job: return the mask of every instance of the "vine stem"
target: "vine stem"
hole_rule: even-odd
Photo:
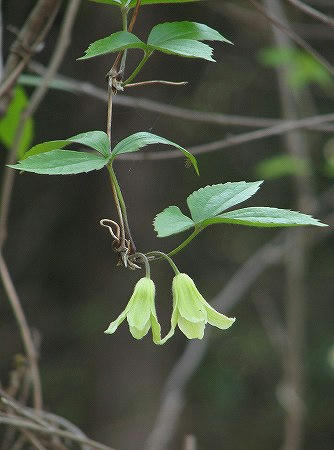
[[[123,84],[123,86],[125,86],[133,81],[139,73],[143,67],[150,57],[152,55],[153,51],[149,51],[151,52],[144,52],[144,55],[142,59],[137,66],[133,72]]]
[[[196,227],[193,233],[184,241],[177,247],[173,250],[166,255],[168,256],[172,256],[178,253],[186,247],[202,230],[204,228]]]
[[[178,268],[174,262],[170,257],[170,256],[160,251],[151,251],[146,254],[147,256],[154,255],[158,255],[160,258],[165,259],[166,259],[173,269],[176,275],[178,275],[180,272]]]
[[[17,324],[18,324],[22,339],[22,341],[29,363],[33,388],[34,407],[38,410],[42,410],[42,389],[40,375],[38,365],[38,356],[28,324],[18,295],[11,277],[6,263],[0,249],[0,273],[4,288],[10,301]]]
[[[112,183],[112,184],[115,188],[116,193],[122,216],[124,225],[133,250],[135,253],[136,249],[136,248],[132,237],[128,221],[128,218],[126,206],[122,192],[115,173],[112,166],[112,162],[108,165],[108,169]]]
[[[114,201],[119,219],[120,233],[120,251],[124,251],[126,250],[125,239],[125,231],[124,220],[122,210],[120,203],[116,186],[118,183],[114,172],[112,168],[110,162],[107,166],[110,178]]]

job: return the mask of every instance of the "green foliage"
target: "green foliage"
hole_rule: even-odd
[[[128,0],[90,0],[96,3],[100,3],[112,5],[121,7],[127,5],[129,3],[130,7],[134,7],[136,4],[136,0],[131,0],[130,3],[129,2]],[[180,3],[185,3],[198,1],[200,0],[142,0],[141,5],[163,4]]]
[[[15,169],[43,174],[73,174],[101,169],[110,162],[118,155],[137,151],[146,146],[154,144],[163,144],[175,147],[183,153],[186,158],[190,161],[195,169],[197,174],[199,174],[196,158],[188,151],[182,147],[162,137],[146,132],[139,132],[129,136],[117,144],[111,153],[109,138],[103,131],[91,131],[85,132],[64,140],[49,141],[35,145],[27,152],[18,164],[9,166]],[[84,152],[61,150],[64,147],[74,143],[81,144],[97,151],[101,155],[90,155]],[[44,155],[42,159],[38,157]]]
[[[267,207],[250,207],[229,212],[223,214],[205,221],[205,226],[218,223],[225,223],[245,225],[259,227],[278,227],[303,225],[326,226],[317,220],[308,215],[289,210]]]
[[[199,174],[197,162],[195,157],[188,151],[182,147],[162,137],[146,132],[138,132],[126,138],[120,142],[116,145],[112,152],[112,158],[120,154],[133,152],[137,151],[146,146],[159,143],[175,147],[183,153],[187,159],[191,162],[195,169],[198,175]]]
[[[110,53],[132,48],[135,49],[141,49],[148,54],[150,54],[157,50],[166,53],[186,57],[200,58],[213,61],[212,55],[213,49],[209,46],[199,41],[206,40],[213,40],[231,43],[219,33],[211,28],[205,25],[193,22],[184,21],[182,22],[168,22],[157,25],[151,30],[146,44],[133,34],[126,31],[119,31],[105,38],[96,41],[90,44],[84,55],[78,60],[88,59]]]
[[[193,227],[199,231],[212,224],[227,223],[258,227],[278,227],[303,225],[326,226],[317,220],[308,215],[293,211],[267,207],[251,207],[220,214],[221,212],[246,200],[256,193],[260,186],[262,181],[256,182],[242,182],[228,183],[211,186],[207,186],[196,191],[187,198],[187,202],[193,220],[183,214],[177,206],[170,206],[157,215],[154,221],[154,227],[159,237],[164,237],[175,234]]]
[[[157,215],[154,221],[154,227],[158,234],[158,237],[164,237],[182,232],[195,226],[195,224],[193,220],[183,214],[180,209],[176,206],[170,206],[164,210],[164,211]]]
[[[308,169],[304,161],[290,155],[284,154],[280,154],[282,155],[277,155],[262,161],[256,166],[256,173],[261,177],[267,179],[274,179],[292,175],[304,175],[308,173]]]
[[[109,140],[107,134],[102,131],[92,131],[88,132],[82,133],[72,137],[65,140],[61,140],[49,141],[35,145],[27,152],[25,154],[23,160],[31,156],[40,154],[48,152],[52,150],[59,149],[71,144],[76,143],[93,148],[107,158],[110,156],[110,145]]]
[[[46,153],[41,153],[20,161],[17,165],[9,165],[8,167],[28,172],[33,172],[37,174],[56,175],[66,175],[82,173],[102,169],[108,162],[108,160],[100,155],[82,152],[66,150],[53,150]]]
[[[12,148],[19,123],[21,115],[27,104],[28,100],[24,90],[18,85],[15,90],[13,98],[5,115],[0,122],[0,140],[8,149]],[[21,159],[27,149],[31,144],[33,137],[33,121],[31,118],[26,121],[18,149],[18,155]]]
[[[133,34],[126,31],[119,31],[109,36],[91,43],[85,52],[85,55],[77,59],[79,60],[90,59],[90,58],[110,53],[117,52],[127,49],[132,48],[147,50],[147,45],[138,38]]]
[[[184,21],[182,22],[177,22],[163,23],[155,26],[151,31],[148,38],[148,45],[152,48],[163,52],[177,55],[187,57],[202,58],[211,61],[215,61],[212,57],[213,49],[199,41],[208,40],[213,40],[232,43],[215,30],[205,25],[193,22]]]
[[[251,182],[247,183],[247,182],[242,181],[240,182],[231,182],[211,186],[207,186],[196,191],[187,197],[187,203],[193,219],[195,223],[199,223],[216,215],[227,209],[240,203],[246,200],[256,193],[263,181]]]
[[[309,84],[314,83],[324,88],[329,86],[333,86],[333,81],[331,75],[325,67],[316,60],[313,56],[306,52],[299,49],[287,48],[280,48],[275,47],[271,48],[263,49],[259,54],[260,61],[267,66],[276,68],[284,65],[289,70],[289,81],[292,88],[303,88]]]

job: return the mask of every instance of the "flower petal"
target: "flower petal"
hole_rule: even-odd
[[[162,345],[168,341],[174,334],[175,330],[178,320],[178,316],[179,316],[176,303],[175,303],[171,318],[171,326],[170,330],[166,336],[159,342],[159,345]]]
[[[173,293],[175,301],[175,307],[179,309],[180,315],[187,320],[193,322],[198,322],[207,321],[207,315],[205,306],[203,303],[203,299],[205,303],[205,301],[197,289],[192,279],[186,274],[181,273],[175,276],[173,282]]]
[[[209,324],[217,327],[220,329],[227,329],[232,326],[236,319],[234,318],[230,318],[226,316],[223,314],[219,313],[206,302],[207,303],[206,307],[207,315],[207,320]]]
[[[130,332],[135,339],[142,339],[148,332],[151,326],[151,323],[149,319],[142,329],[139,329],[133,326],[129,326],[129,328]]]
[[[152,280],[148,278],[142,278],[137,282],[132,298],[132,302],[131,306],[127,315],[127,319],[130,327],[134,327],[140,330],[144,330],[150,318],[151,312],[151,306],[154,301],[155,289],[154,284]]]
[[[181,316],[179,316],[178,321],[178,325],[180,329],[185,335],[188,339],[195,339],[193,338],[202,339],[204,335],[205,324],[205,321],[194,323],[185,319]]]
[[[151,319],[150,317],[151,323],[152,333],[153,341],[155,344],[159,345],[161,341],[161,328],[156,316],[157,315],[151,314]]]
[[[109,334],[113,334],[117,329],[120,324],[124,321],[126,317],[129,304],[128,305],[125,309],[118,317],[115,321],[111,322],[108,328],[104,332],[104,333]]]

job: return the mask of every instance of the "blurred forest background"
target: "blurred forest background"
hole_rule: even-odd
[[[140,274],[118,269],[110,238],[98,220],[115,215],[107,173],[94,172],[70,177],[52,177],[29,174],[16,175],[10,211],[7,240],[3,251],[29,324],[39,344],[44,409],[70,420],[93,438],[117,449],[158,449],[291,450],[330,450],[334,448],[333,238],[326,229],[287,231],[226,226],[215,227],[197,238],[186,251],[176,257],[176,263],[195,280],[206,299],[219,305],[218,309],[238,318],[236,324],[226,332],[208,329],[205,341],[188,342],[180,332],[165,346],[155,347],[149,337],[136,342],[123,324],[113,337],[102,333],[124,307]],[[324,66],[263,15],[260,6],[334,64],[334,21],[325,24],[287,0],[266,0],[256,3],[245,0],[214,0],[177,5],[157,5],[141,7],[134,33],[144,39],[152,26],[162,21],[190,20],[210,25],[235,44],[214,43],[216,64],[157,54],[142,72],[139,80],[160,79],[190,82],[186,87],[153,86],[127,90],[115,100],[113,134],[115,142],[137,131],[151,131],[198,152],[200,179],[180,158],[152,159],[159,146],[141,153],[141,158],[118,161],[117,168],[128,206],[131,227],[139,250],[174,248],[183,236],[158,240],[151,224],[155,214],[171,204],[184,205],[186,196],[203,185],[232,181],[266,179],[253,204],[295,209],[314,215],[326,223],[333,223],[334,119],[295,126],[293,121],[332,113],[334,102],[334,72]],[[106,73],[112,64],[113,55],[85,61],[76,61],[91,42],[120,29],[121,23],[117,8],[83,0],[79,7],[68,49],[52,86],[33,117],[33,143],[64,138],[84,131],[106,129]],[[4,289],[0,284],[0,381],[5,390],[23,352],[21,338]],[[61,7],[40,51],[34,56],[19,82],[28,97],[33,93],[36,70],[41,72],[49,63],[68,3],[61,2]],[[36,1],[3,0],[1,4],[4,58]],[[163,329],[167,330],[171,307],[171,273],[164,263],[152,269],[157,285],[157,306]],[[303,2],[333,18],[333,0],[311,0]],[[1,123],[0,179],[4,177],[8,148]],[[141,53],[131,51],[127,63],[133,68]],[[270,133],[271,127],[285,122],[293,125]],[[216,151],[206,152],[206,144],[223,140],[214,147]],[[189,111],[202,111],[206,114],[194,117]],[[3,438],[6,429],[0,423],[0,434]],[[262,129],[259,137],[251,133]]]

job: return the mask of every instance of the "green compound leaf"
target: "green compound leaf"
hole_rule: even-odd
[[[65,140],[61,140],[49,141],[35,145],[29,151],[25,153],[23,159],[25,159],[31,156],[52,151],[53,150],[60,149],[70,144],[75,143],[81,144],[92,148],[98,151],[102,155],[107,158],[110,156],[110,143],[107,134],[102,131],[92,131],[88,132],[82,133],[72,137]]]
[[[242,225],[260,227],[276,227],[293,226],[308,225],[319,226],[323,227],[328,225],[322,223],[309,215],[294,211],[268,207],[251,207],[228,212],[213,218],[207,220],[202,224],[206,226],[212,224],[223,223],[238,224]]]
[[[179,233],[184,231],[195,226],[194,222],[188,217],[183,214],[180,209],[176,206],[170,206],[157,215],[154,220],[153,224],[159,238],[160,237],[164,237]]]
[[[7,165],[9,167],[23,171],[32,172],[39,174],[56,175],[61,175],[76,174],[101,169],[108,163],[108,159],[96,154],[65,150],[53,150],[48,152],[31,156],[21,161],[15,165]]]
[[[198,1],[200,0],[142,0],[141,5],[161,4],[182,3],[193,2]],[[112,5],[117,6],[124,6],[127,2],[127,0],[90,0],[96,3],[100,3]],[[130,4],[130,7],[134,7],[136,4],[136,0],[132,0]]]
[[[162,137],[146,132],[138,132],[126,138],[117,144],[111,153],[112,157],[125,153],[135,152],[148,145],[157,144],[163,144],[172,146],[176,148],[182,152],[185,156],[191,162],[195,169],[198,175],[199,173],[197,162],[195,157],[188,151],[182,147]]]
[[[256,193],[263,181],[251,182],[241,181],[243,182],[230,182],[211,186],[207,186],[196,191],[187,197],[187,203],[191,213],[192,218],[195,223],[199,223],[203,221],[219,214],[225,210],[246,200]]]
[[[262,181],[248,183],[243,181],[241,182],[230,182],[223,184],[207,186],[196,191],[188,197],[187,201],[193,220],[183,214],[178,207],[174,206],[169,207],[157,215],[154,221],[154,227],[158,234],[158,237],[164,237],[184,231],[195,226],[195,235],[208,226],[221,223],[232,224],[237,224],[256,227],[278,227],[311,225],[324,227],[327,226],[311,216],[299,212],[283,209],[267,207],[252,207],[231,211],[221,214],[220,213],[225,210],[248,199],[259,189]],[[184,242],[189,243],[194,234]],[[185,246],[181,244],[181,249]]]
[[[218,32],[215,30],[203,24],[193,22],[183,21],[181,22],[168,22],[156,25],[151,31],[147,43],[153,49],[168,53],[186,57],[192,57],[205,59],[211,61],[215,61],[212,57],[213,49],[209,46],[198,41],[209,40],[213,40],[231,43]]]
[[[14,96],[5,115],[0,122],[0,140],[6,147],[8,149],[12,148],[15,136],[20,119],[22,113],[27,104],[28,100],[24,90],[20,86],[16,87]],[[33,137],[33,121],[30,117],[24,127],[24,128],[18,149],[18,157],[22,157],[24,153],[31,144]]]
[[[133,34],[125,31],[120,31],[115,33],[114,33],[109,36],[91,43],[85,51],[85,55],[77,59],[79,60],[83,60],[110,53],[120,51],[131,48],[135,48],[145,50],[147,49],[147,45],[138,38]]]

